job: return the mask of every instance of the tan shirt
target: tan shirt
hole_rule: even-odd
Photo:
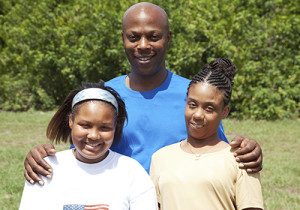
[[[158,201],[161,205],[161,210],[180,210],[184,209],[193,210],[199,210],[203,209],[208,210],[224,209],[228,210],[233,209],[240,209],[254,207],[263,209],[263,202],[260,179],[259,173],[253,173],[249,174],[244,170],[239,169],[238,165],[233,155],[234,150],[229,146],[221,151],[205,154],[197,159],[195,155],[184,152],[180,147],[180,142],[172,145],[162,148],[153,155],[150,171],[150,175],[155,185],[158,199]]]

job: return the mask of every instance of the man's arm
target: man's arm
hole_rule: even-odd
[[[232,140],[230,144],[231,148],[240,147],[237,151],[236,149],[235,155],[237,162],[240,162],[240,168],[246,169],[248,173],[249,172],[257,172],[261,170],[262,170],[262,162],[263,158],[262,151],[260,146],[255,140],[245,137],[239,136],[235,136],[233,140]]]
[[[49,144],[42,144],[36,146],[32,149],[30,151],[27,155],[25,159],[24,164],[25,169],[24,174],[25,179],[30,183],[33,184],[37,181],[40,185],[44,185],[44,181],[37,175],[39,174],[44,176],[48,178],[52,178],[52,168],[43,158],[50,155],[55,155],[56,151],[53,145]]]

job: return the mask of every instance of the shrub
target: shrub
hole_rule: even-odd
[[[190,78],[201,69],[203,65],[218,57],[228,57],[237,65],[238,69],[231,104],[231,116],[239,118],[274,119],[298,117],[300,104],[300,73],[299,36],[300,26],[299,7],[296,1],[278,0],[261,1],[257,0],[221,0],[205,0],[201,1],[191,0],[173,0],[159,1],[152,1],[165,9],[169,16],[170,25],[172,32],[172,41],[167,57],[167,67],[174,72],[185,77]],[[121,23],[123,14],[135,1],[76,0],[68,1],[42,0],[38,1],[20,0],[9,1],[0,0],[0,79],[0,109],[9,110],[27,110],[31,108],[46,110],[51,109],[61,103],[67,93],[83,81],[97,81],[101,79],[106,80],[130,72],[130,67],[124,53],[121,36]]]

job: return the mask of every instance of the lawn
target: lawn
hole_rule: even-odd
[[[263,149],[264,159],[263,169],[261,176],[265,206],[265,209],[282,209],[295,210],[300,209],[300,120],[285,120],[269,122],[270,121],[256,121],[252,120],[242,121],[227,119],[223,121],[227,137],[231,140],[235,134],[240,134],[255,139],[259,142]],[[49,142],[45,137],[46,126],[54,112],[32,112],[22,113],[0,112],[0,140],[1,144],[0,153],[0,209],[17,209],[21,198],[24,183],[23,172],[24,171],[23,162],[26,154],[34,145]],[[69,145],[57,145],[57,150],[67,149]]]
[[[250,137],[258,141],[263,150],[263,170],[261,173],[261,178],[263,190],[263,195],[266,209],[287,210],[296,210],[300,209],[300,128],[300,120],[260,121],[246,120],[248,121],[238,121],[226,119],[223,123],[228,138],[230,139],[237,134],[242,134],[245,136]]]

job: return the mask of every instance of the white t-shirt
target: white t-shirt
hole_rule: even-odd
[[[129,210],[153,210],[158,208],[154,186],[149,176],[139,163],[131,158],[121,155],[110,150],[108,156],[101,162],[93,164],[88,164],[78,161],[72,153],[72,150],[59,152],[54,156],[50,156],[44,159],[53,167],[53,176],[51,180],[44,177],[45,183],[44,187],[37,184],[31,185],[26,181],[19,210],[28,209],[32,210],[35,209],[89,209],[88,207],[95,206],[90,209]]]

